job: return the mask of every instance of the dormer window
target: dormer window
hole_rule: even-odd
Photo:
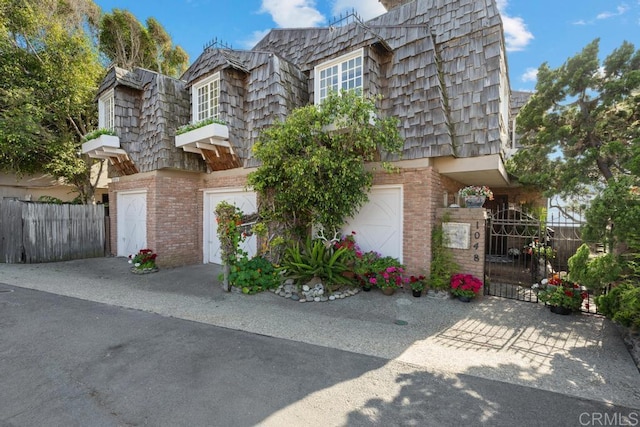
[[[98,127],[101,129],[105,129],[114,130],[115,125],[114,120],[114,91],[112,88],[98,99]]]
[[[217,119],[219,114],[220,79],[219,77],[219,73],[214,74],[214,75],[199,82],[193,86],[192,95],[192,122],[194,123],[209,119]]]
[[[316,66],[314,70],[315,84],[314,97],[315,104],[319,104],[328,96],[330,92],[338,92],[342,90],[353,91],[361,94],[363,87],[363,49],[358,49],[357,51],[344,55],[332,60]]]

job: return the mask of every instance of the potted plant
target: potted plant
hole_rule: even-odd
[[[374,269],[377,262],[381,257],[381,255],[374,251],[368,251],[357,256],[353,268],[357,279],[363,291],[367,292],[371,290],[373,283],[369,280],[375,277],[376,273]]]
[[[138,253],[134,255],[129,255],[128,263],[132,264],[133,266],[131,269],[132,272],[138,274],[142,274],[154,272],[158,271],[158,269],[155,262],[156,262],[157,254],[153,253],[152,249],[141,249]]]
[[[480,208],[484,203],[486,199],[493,200],[493,194],[489,187],[485,186],[467,186],[460,190],[459,195],[464,198],[465,202],[465,206],[469,208]]]
[[[416,276],[413,275],[409,277],[409,284],[412,290],[412,295],[415,297],[420,297],[422,293],[426,286],[426,277],[422,275]]]
[[[370,282],[380,288],[385,295],[392,295],[395,291],[395,289],[403,287],[406,280],[404,276],[404,268],[397,266],[390,266],[380,271],[370,279]]]
[[[583,302],[588,296],[587,292],[582,289],[579,285],[557,275],[548,280],[545,288],[538,292],[538,299],[548,305],[553,313],[567,315],[575,311],[579,311]]]
[[[450,283],[451,285],[451,294],[458,297],[459,301],[468,302],[478,295],[483,285],[482,281],[478,278],[470,274],[460,274],[460,273],[452,276]]]
[[[399,260],[390,256],[386,256],[375,259],[369,266],[366,275],[370,284],[379,288],[387,295],[392,295],[398,287],[402,287],[406,280],[404,276],[404,267]]]

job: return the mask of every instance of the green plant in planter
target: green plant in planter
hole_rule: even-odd
[[[424,290],[426,286],[427,280],[425,276],[421,275],[417,276],[411,275],[408,282],[412,290],[415,291],[420,292]]]
[[[552,279],[549,280],[545,289],[538,292],[538,299],[542,302],[552,306],[567,308],[573,311],[577,311],[581,308],[583,300],[587,298],[588,296],[587,292],[582,290],[579,285],[555,275]]]
[[[176,135],[180,135],[202,127],[215,123],[223,125],[227,123],[222,120],[217,119],[213,118],[209,118],[198,122],[185,125],[181,126],[176,129]]]
[[[354,265],[353,270],[358,280],[360,285],[365,288],[369,288],[373,285],[368,280],[376,274],[372,267],[374,264],[381,256],[380,254],[374,251],[370,251],[363,253],[358,257],[357,256]]]
[[[116,134],[114,130],[104,128],[100,128],[100,129],[95,130],[85,135],[84,135],[83,139],[85,142],[88,141],[95,139],[103,135],[107,135],[116,136]]]
[[[341,274],[349,269],[344,261],[345,253],[349,250],[345,247],[335,249],[330,245],[326,245],[322,240],[307,238],[305,245],[302,247],[297,243],[286,248],[282,260],[282,266],[285,277],[294,279],[303,284],[315,277],[320,278],[327,288],[331,291],[334,286],[351,285],[354,283],[350,279]]]
[[[129,255],[129,259],[128,262],[133,265],[133,269],[141,271],[155,269],[156,265],[157,254],[150,249],[140,249],[138,253],[136,254]]]
[[[229,277],[229,283],[233,286],[240,288],[244,294],[253,294],[266,290],[275,288],[279,285],[281,280],[278,268],[274,267],[274,265],[266,259],[260,256],[249,259],[246,255],[231,266]]]
[[[381,289],[391,288],[395,289],[398,288],[402,288],[408,279],[404,275],[405,272],[403,266],[388,266],[382,270],[378,271],[374,276],[369,279],[369,282],[374,285]]]

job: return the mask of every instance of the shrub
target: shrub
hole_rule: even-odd
[[[596,297],[596,302],[598,306],[598,310],[607,317],[611,319],[615,322],[627,327],[640,328],[640,287],[637,287],[630,283],[623,283],[612,288],[607,294]]]
[[[431,237],[432,245],[432,257],[430,270],[429,285],[431,289],[438,290],[445,290],[449,288],[451,278],[454,272],[459,269],[458,265],[455,263],[452,252],[445,246],[446,238],[441,224],[433,228]],[[449,221],[448,217],[444,217],[443,222]]]
[[[245,256],[231,266],[229,277],[229,283],[233,286],[240,288],[244,294],[252,294],[277,287],[280,283],[279,269],[266,259],[260,256],[249,259]]]

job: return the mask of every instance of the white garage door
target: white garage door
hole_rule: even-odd
[[[117,197],[117,256],[128,256],[136,253],[141,249],[145,249],[147,244],[146,221],[146,191],[137,191],[133,192],[118,192]]]
[[[369,202],[363,206],[357,215],[347,223],[343,230],[345,234],[355,231],[357,243],[363,251],[376,251],[385,256],[393,256],[402,261],[402,245],[403,241],[402,224],[402,211],[403,201],[402,186],[374,186],[369,195]]]
[[[204,256],[203,258],[205,263],[221,263],[220,248],[220,243],[217,234],[217,225],[214,210],[218,203],[225,201],[236,206],[241,209],[244,214],[256,213],[257,200],[255,192],[244,191],[239,189],[225,191],[212,191],[204,193]],[[256,236],[252,236],[243,241],[242,248],[251,257],[256,254],[257,244]]]

